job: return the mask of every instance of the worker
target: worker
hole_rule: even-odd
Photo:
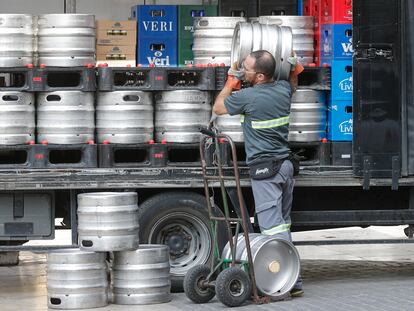
[[[257,217],[262,235],[276,236],[292,241],[290,232],[291,220],[290,216],[294,183],[293,175],[294,171],[293,163],[289,160],[290,151],[288,143],[289,123],[292,89],[297,87],[297,75],[303,68],[300,64],[296,66],[295,58],[289,58],[292,66],[289,82],[284,80],[274,81],[276,62],[272,54],[267,51],[259,50],[249,54],[243,62],[240,70],[230,69],[228,79],[223,89],[216,98],[212,112],[219,116],[225,114],[236,115],[240,113],[245,142],[246,162],[249,167]],[[302,281],[300,276],[291,292],[291,296],[296,297],[303,295]],[[241,78],[253,86],[240,90]]]

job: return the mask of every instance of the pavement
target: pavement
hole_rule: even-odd
[[[250,302],[232,310],[304,310],[308,311],[319,310],[362,310],[388,310],[414,310],[414,296],[412,292],[414,288],[414,244],[392,244],[354,245],[335,245],[299,246],[298,250],[301,256],[301,269],[304,282],[305,293],[303,297],[261,305],[255,305]],[[46,270],[46,256],[42,254],[35,254],[27,252],[21,252],[19,266],[9,267],[0,267],[0,311],[34,311],[47,310]],[[295,241],[348,239],[383,239],[404,238],[403,226],[389,227],[352,228],[294,233],[293,237]],[[196,305],[187,299],[183,293],[172,294],[172,302],[164,304],[141,306],[124,306],[111,304],[104,308],[90,309],[98,311],[125,311],[135,310],[146,311],[171,310],[196,311],[211,310],[221,310],[228,309],[215,298],[208,304]]]

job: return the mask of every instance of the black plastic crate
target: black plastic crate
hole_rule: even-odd
[[[33,145],[0,145],[0,169],[12,169],[31,168],[35,167],[36,157],[35,158],[36,151]]]
[[[34,72],[34,68],[24,67],[17,67],[15,68],[0,68],[0,91],[29,91],[27,92],[33,91],[33,87],[32,83]]]
[[[216,90],[215,73],[216,71],[214,67],[200,68],[195,67],[187,68],[178,67],[176,68],[153,68],[154,80],[153,90],[161,91],[168,90],[176,90],[180,89],[187,90],[194,90],[207,91]]]
[[[200,147],[198,143],[165,143],[166,149],[167,166],[180,166],[201,167]],[[211,166],[213,154],[213,148],[206,148],[204,156],[207,166]]]
[[[258,0],[258,16],[273,15],[298,15],[298,0]]]
[[[34,152],[29,153],[32,157],[33,165],[34,168],[97,168],[97,145],[93,144],[84,144],[62,145],[42,145],[38,144],[33,146]]]
[[[305,67],[303,72],[298,76],[298,88],[303,88],[316,90],[327,91],[331,90],[331,67]]]
[[[331,142],[331,164],[334,166],[352,166],[352,142]]]
[[[330,165],[330,145],[328,141],[324,140],[320,142],[291,142],[290,145],[291,152],[297,154],[300,158],[300,166],[321,166]]]
[[[219,16],[230,16],[253,17],[258,17],[258,0],[219,0]]]
[[[100,144],[98,147],[99,157],[99,167],[105,168],[118,167],[147,167],[151,166],[156,167],[161,167],[166,165],[166,145],[158,144],[141,143],[143,144]]]
[[[152,90],[153,86],[153,77],[152,68],[148,68],[108,67],[98,67],[98,90],[101,91],[131,90]]]
[[[32,79],[32,87],[34,91],[45,91],[68,90],[75,90],[88,92],[89,91],[96,91],[96,72],[94,67],[44,67],[42,68],[35,68]]]

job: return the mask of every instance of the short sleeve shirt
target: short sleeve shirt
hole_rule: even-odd
[[[252,87],[233,92],[230,96],[226,98],[224,103],[227,110],[230,115],[241,114],[247,160],[248,165],[266,158],[285,159],[289,154],[288,136],[289,130],[289,118],[291,102],[291,88],[289,82],[285,81],[278,81],[269,83],[259,84]]]

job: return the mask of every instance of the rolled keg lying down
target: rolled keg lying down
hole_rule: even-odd
[[[35,18],[32,15],[18,14],[0,14],[0,67],[16,67],[34,63],[35,38],[34,23]]]
[[[238,22],[245,22],[247,18],[241,17],[224,17],[198,17],[194,18],[194,30],[193,37],[194,39],[192,48],[194,57],[194,64],[225,64],[226,66],[230,66],[231,62],[230,62],[232,43],[233,32]]]
[[[114,253],[114,260],[112,268],[112,282],[113,302],[116,304],[154,304],[163,303],[171,301],[170,290],[171,286],[170,275],[169,250],[167,245],[140,245],[138,250],[133,251],[117,252]]]
[[[124,144],[144,143],[153,139],[154,125],[154,110],[151,92],[133,91],[115,91],[113,92],[101,92],[97,95],[96,118],[97,139],[100,144],[106,141],[111,143]]]
[[[293,40],[293,49],[296,53],[297,57],[302,65],[308,65],[314,62],[314,16],[278,16],[260,16],[257,21],[262,24],[273,24],[281,26],[286,26],[292,28]]]
[[[95,19],[94,15],[80,14],[47,14],[38,16],[38,63],[50,66],[60,66],[67,67],[74,66],[83,66],[89,64],[95,64]]]
[[[47,273],[48,307],[54,309],[82,309],[102,307],[108,305],[108,274],[105,253],[98,253],[82,251],[78,249],[62,249],[51,251],[47,257]]]
[[[185,143],[199,143],[201,135],[199,131],[200,126],[206,126],[210,119],[212,110],[211,103],[212,98],[210,92],[194,90],[178,90],[174,91],[166,91],[155,94],[155,135],[158,142],[165,140],[168,142]]]
[[[321,138],[325,138],[326,128],[326,121],[327,108],[325,100],[325,95],[323,91],[318,91],[307,89],[299,89],[293,93],[289,123],[289,142],[319,142]]]
[[[265,236],[257,233],[249,234],[251,250],[255,274],[257,288],[263,294],[272,298],[277,299],[282,297],[289,293],[294,286],[298,278],[300,271],[300,259],[297,251],[293,244],[283,239],[278,238],[274,236]],[[237,241],[236,260],[248,261],[246,246],[244,236],[240,234]],[[226,259],[231,259],[231,250],[228,242],[223,250],[222,257]]]
[[[57,91],[53,92],[40,92],[37,96],[37,142],[46,141],[51,144],[82,144],[94,139],[95,122],[94,111],[94,92],[68,91]]]
[[[9,92],[0,92],[0,145],[11,145],[24,144],[35,140],[35,107],[34,102],[35,98],[33,93],[8,91]]]
[[[137,193],[133,192],[97,192],[93,193],[78,194],[78,238],[81,249],[95,251],[117,251],[134,250],[138,248],[139,244],[139,230],[137,197]]]
[[[288,80],[291,68],[291,64],[288,62],[288,58],[292,55],[293,44],[292,32],[291,28],[282,26],[262,24],[258,23],[238,23],[235,29],[232,41],[231,60],[231,64],[236,63],[238,68],[242,68],[242,63],[247,56],[253,51],[262,50],[267,50],[274,56],[276,61],[275,78],[278,80]]]

